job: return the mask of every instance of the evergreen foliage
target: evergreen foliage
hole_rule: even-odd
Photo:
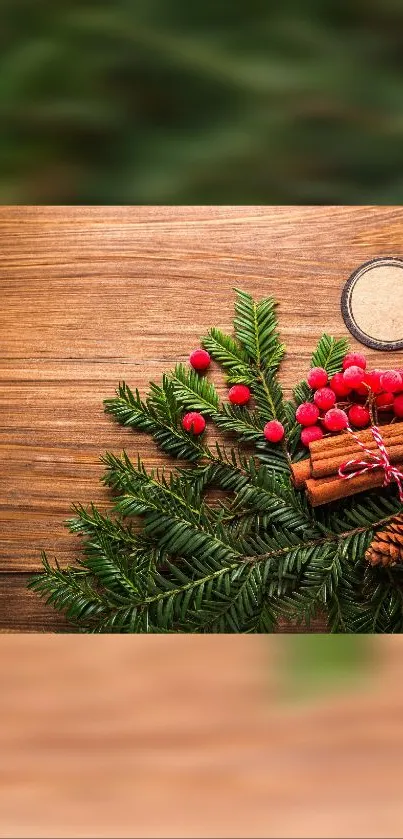
[[[147,470],[139,457],[135,464],[124,451],[120,456],[108,452],[103,458],[106,484],[114,495],[113,515],[102,515],[92,504],[88,510],[77,505],[68,526],[83,539],[83,555],[76,566],[65,570],[43,558],[44,568],[30,586],[85,632],[273,632],[284,617],[308,626],[315,617],[326,612],[330,632],[403,632],[403,606],[402,567],[370,567],[363,557],[376,529],[402,509],[394,488],[364,494],[312,510],[303,491],[296,490],[290,479],[290,460],[302,456],[294,410],[310,394],[306,383],[298,384],[291,400],[285,400],[277,373],[284,350],[278,335],[274,300],[270,299],[257,303],[244,291],[237,291],[234,339],[212,328],[203,344],[233,380],[248,382],[255,398],[253,409],[222,405],[210,379],[180,365],[158,385],[152,383],[146,400],[122,382],[114,398],[106,400],[105,409],[116,421],[151,436],[162,450],[181,461],[176,469]],[[210,447],[204,435],[197,437],[182,430],[181,419],[186,409],[200,410],[231,440]],[[324,334],[312,357],[312,364],[325,367],[331,375],[339,369],[348,344]],[[265,442],[262,432],[265,421],[278,417],[286,427],[285,444],[275,445]],[[213,501],[208,496],[212,487],[225,491],[225,500]]]

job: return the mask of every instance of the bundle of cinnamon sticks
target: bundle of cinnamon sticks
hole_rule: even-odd
[[[385,477],[384,470],[380,467],[356,476],[348,480],[339,477],[338,472],[340,466],[350,460],[358,459],[371,462],[371,459],[348,432],[344,432],[337,436],[325,437],[309,444],[310,457],[291,466],[295,487],[305,487],[312,506],[317,506],[352,495],[365,490],[382,486]],[[401,466],[403,471],[403,421],[382,426],[380,428],[390,462]],[[374,454],[380,453],[371,431],[367,429],[354,435]],[[351,472],[356,469],[351,466]]]

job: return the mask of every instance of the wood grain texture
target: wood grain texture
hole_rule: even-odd
[[[61,629],[63,621],[25,589],[24,581],[39,568],[42,548],[65,565],[77,557],[80,543],[63,526],[73,502],[95,502],[105,509],[109,497],[98,481],[102,473],[99,457],[104,450],[141,452],[148,467],[161,462],[162,457],[147,438],[116,426],[103,412],[102,403],[122,378],[144,393],[150,379],[156,379],[176,362],[184,360],[211,324],[229,330],[233,315],[233,287],[241,287],[259,298],[272,293],[278,298],[281,334],[289,349],[281,375],[287,390],[305,373],[313,344],[324,331],[341,337],[346,331],[340,312],[340,290],[351,272],[367,259],[384,255],[403,256],[403,207],[0,207],[0,283],[2,304],[0,315],[0,447],[1,585],[0,629]],[[367,350],[377,365],[393,364],[398,356]]]

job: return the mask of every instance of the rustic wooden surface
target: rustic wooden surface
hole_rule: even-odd
[[[241,287],[259,298],[272,293],[278,298],[281,333],[289,348],[281,377],[287,389],[305,373],[312,347],[324,330],[339,337],[346,332],[340,313],[340,293],[346,278],[362,262],[378,255],[403,256],[403,208],[373,207],[276,208],[260,207],[0,207],[0,322],[1,432],[0,513],[1,517],[0,586],[0,629],[47,631],[66,628],[66,623],[25,587],[30,575],[40,568],[40,551],[44,549],[64,566],[78,555],[79,543],[63,526],[73,501],[107,506],[107,495],[98,482],[102,472],[99,456],[104,450],[141,452],[148,467],[162,460],[147,438],[116,426],[103,412],[102,403],[122,378],[144,393],[150,379],[156,379],[177,361],[184,361],[201,336],[212,324],[230,330],[233,313],[233,287]],[[368,350],[375,363],[385,365],[385,355]],[[394,354],[387,354],[388,364],[393,363]]]

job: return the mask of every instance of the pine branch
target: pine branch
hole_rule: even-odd
[[[275,311],[276,303],[271,297],[257,304],[248,293],[236,289],[237,296],[235,306],[236,316],[234,322],[236,336],[248,354],[250,359],[260,369],[277,369],[285,352],[284,345],[280,342],[277,329],[277,320]]]
[[[101,595],[93,584],[90,575],[85,571],[78,569],[61,570],[56,562],[53,568],[48,561],[46,555],[42,553],[42,560],[45,571],[35,576],[29,584],[29,588],[35,591],[45,598],[46,603],[61,611],[65,611],[67,618],[72,621],[81,622],[85,625],[92,621],[96,621],[104,612],[108,598],[105,592]]]
[[[84,508],[83,505],[73,505],[76,516],[66,522],[67,525],[71,532],[94,538],[100,534],[104,534],[118,543],[132,545],[135,539],[131,523],[125,525],[121,520],[113,519],[108,515],[102,515],[92,503],[89,509]]]
[[[328,372],[329,378],[337,372],[341,370],[343,359],[347,352],[349,347],[348,340],[344,338],[340,339],[336,339],[325,333],[320,339],[316,348],[311,357],[311,367],[322,367]]]
[[[231,432],[236,434],[241,441],[248,443],[261,441],[263,432],[263,424],[259,414],[255,411],[249,411],[246,407],[236,406],[229,404],[223,404],[221,411],[214,414],[214,421],[218,428],[224,432]]]
[[[262,464],[251,479],[237,494],[231,509],[235,514],[241,509],[247,508],[250,512],[264,513],[268,522],[295,532],[303,531],[305,537],[309,538],[319,534],[320,530],[312,515],[305,498],[295,491],[287,479],[276,476],[274,472]]]
[[[184,431],[181,425],[182,411],[176,399],[173,384],[164,375],[161,387],[152,383],[149,397],[146,402],[142,402],[137,391],[135,396],[125,382],[119,385],[116,398],[105,400],[105,411],[113,416],[116,422],[150,434],[160,449],[174,457],[194,462],[203,456],[205,450],[201,439]]]
[[[299,427],[295,419],[295,408],[288,403],[284,398],[283,392],[275,371],[256,369],[254,380],[251,387],[255,400],[259,418],[262,425],[272,420],[278,420],[284,425],[286,436],[280,446],[271,444],[261,439],[256,443],[257,454],[260,460],[278,472],[289,471],[289,463],[299,441]]]
[[[172,511],[185,511],[197,521],[201,513],[200,509],[201,499],[197,487],[188,482],[182,482],[179,476],[170,473],[167,478],[164,471],[160,471],[148,473],[139,459],[137,470],[127,455],[125,451],[120,458],[108,452],[101,460],[108,466],[103,481],[113,489],[121,492],[115,499],[115,508],[123,516],[143,515],[148,512],[168,508]]]
[[[147,404],[141,400],[138,389],[133,393],[128,385],[124,382],[120,383],[116,392],[118,398],[108,399],[104,400],[104,408],[106,413],[110,413],[120,424],[131,426],[141,431],[146,431],[153,433],[156,428],[156,422]]]
[[[265,631],[272,631],[275,626],[275,618],[265,600],[259,566],[251,566],[243,568],[241,573],[237,574],[233,581],[229,576],[226,589],[221,596],[221,603],[211,602],[204,602],[202,611],[198,616],[198,622],[204,632],[242,632],[259,631],[261,626],[265,625]]]
[[[284,409],[284,400],[282,388],[278,381],[275,373],[271,371],[259,371],[256,374],[252,389],[259,415],[263,424],[274,419],[287,423],[288,419]]]
[[[233,449],[227,450],[216,444],[216,457],[211,456],[210,462],[203,464],[192,469],[182,470],[178,470],[185,482],[189,481],[202,490],[212,486],[230,492],[237,492],[248,482],[251,474],[255,468],[255,463],[253,457],[247,458]]]
[[[250,369],[248,355],[238,342],[231,337],[226,335],[216,328],[212,328],[208,334],[202,341],[202,346],[210,353],[211,357],[219,363],[228,373],[228,384],[242,383],[248,385],[253,379]]]
[[[206,378],[200,375],[192,369],[188,369],[182,364],[178,364],[170,377],[173,384],[173,391],[179,404],[185,408],[201,412],[206,416],[214,416],[218,409],[219,403],[219,396],[213,384]]]

